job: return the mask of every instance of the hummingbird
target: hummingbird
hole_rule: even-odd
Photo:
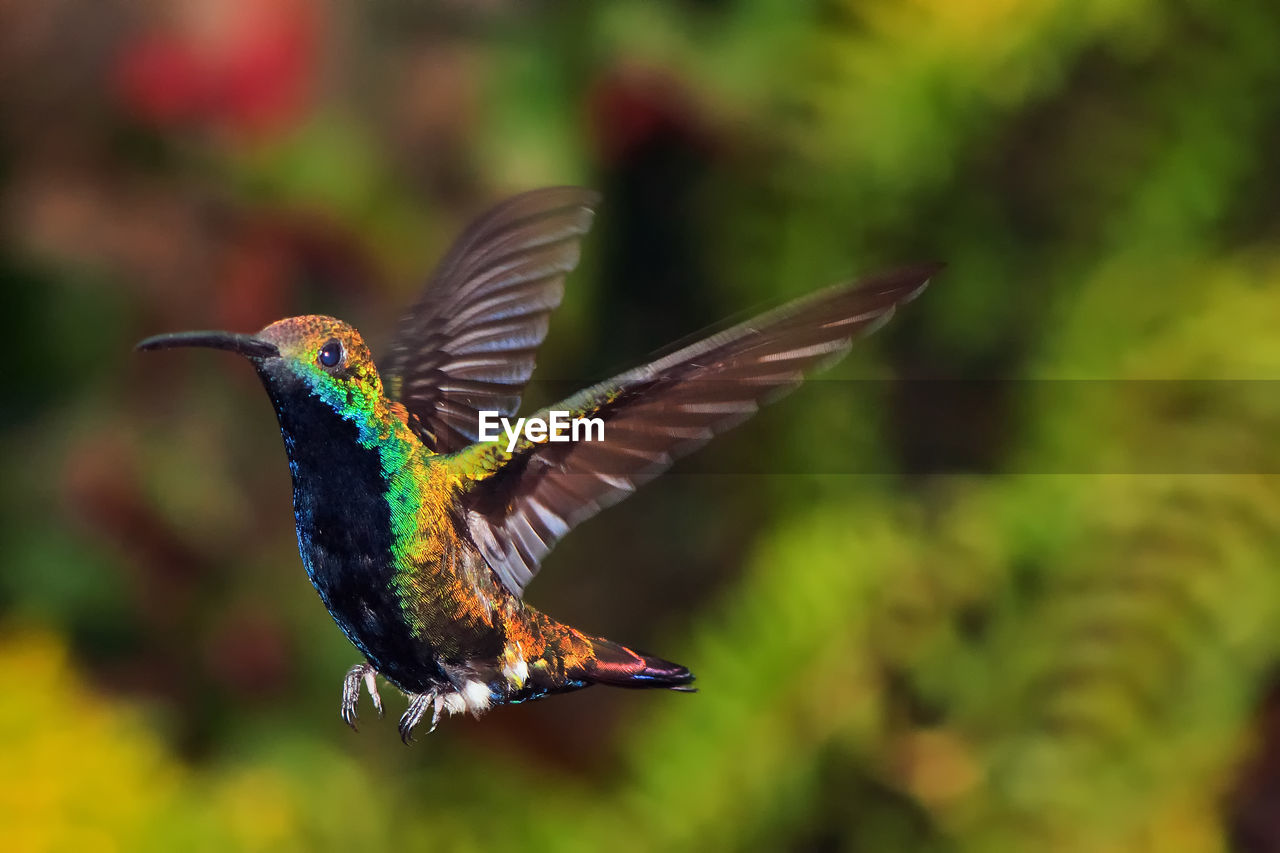
[[[485,441],[481,416],[508,418],[516,413],[542,343],[600,199],[596,193],[573,186],[525,192],[500,204],[474,221],[447,251],[417,301],[404,313],[384,358],[377,362],[356,328],[334,317],[313,315],[284,318],[253,334],[198,330],[146,338],[136,348],[206,347],[239,353],[254,366],[275,409],[291,472],[297,540],[305,572],[336,623],[363,658],[343,679],[339,715],[355,730],[362,684],[379,716],[383,713],[378,676],[406,695],[409,703],[397,726],[406,745],[429,713],[433,731],[443,714],[479,714],[497,705],[520,703],[597,684],[694,692],[688,668],[565,625],[524,602],[524,591],[553,547],[578,524],[630,494],[683,456],[799,384],[807,373],[843,357],[854,338],[872,331],[923,290],[940,265],[920,265],[815,292],[581,391],[539,413],[543,421],[558,411],[603,424],[572,436],[531,429]]]

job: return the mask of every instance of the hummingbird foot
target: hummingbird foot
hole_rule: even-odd
[[[441,714],[442,702],[439,692],[434,690],[409,696],[410,702],[407,711],[401,716],[398,727],[402,741],[408,746],[413,740],[413,731],[424,719],[428,710],[432,710],[431,733],[435,730]]]
[[[429,732],[435,731],[443,713],[458,714],[470,711],[475,717],[490,707],[491,699],[489,688],[477,680],[465,683],[463,691],[435,689],[424,693],[410,695],[409,707],[399,721],[399,729],[402,740],[406,745],[413,741],[413,731],[422,721],[430,708],[432,716]]]
[[[360,695],[360,686],[362,680],[379,717],[383,717],[384,711],[376,682],[377,671],[367,663],[362,663],[351,668],[344,677],[340,714],[344,722],[357,732],[357,706]]]

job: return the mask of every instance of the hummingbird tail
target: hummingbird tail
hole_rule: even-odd
[[[643,653],[604,639],[590,638],[594,655],[594,668],[590,675],[592,682],[613,686],[631,688],[665,688],[683,692],[697,692],[691,685],[695,678],[686,667]]]

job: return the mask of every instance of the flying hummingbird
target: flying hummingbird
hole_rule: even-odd
[[[855,336],[870,332],[923,289],[939,265],[916,266],[814,293],[582,391],[538,414],[544,422],[555,410],[604,425],[573,437],[526,431],[509,439],[481,440],[480,413],[510,418],[516,411],[568,273],[575,267],[599,197],[588,190],[560,186],[515,196],[473,222],[446,254],[418,301],[407,312],[379,369],[362,337],[349,324],[325,315],[281,319],[254,335],[191,331],[148,338],[137,349],[195,346],[234,351],[253,363],[275,408],[288,457],[300,555],[308,576],[334,620],[365,659],[345,676],[339,713],[353,729],[362,682],[381,716],[376,676],[386,679],[410,699],[398,727],[405,743],[429,713],[433,731],[442,713],[472,713],[597,684],[692,691],[693,675],[684,667],[567,626],[526,604],[521,596],[546,555],[572,528],[655,477],[673,462],[800,383],[806,372],[844,356]]]

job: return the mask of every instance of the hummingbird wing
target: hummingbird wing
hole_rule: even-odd
[[[477,440],[478,410],[488,410],[511,416],[518,408],[522,392],[533,371],[536,351],[547,333],[549,316],[562,300],[564,278],[578,263],[580,241],[589,229],[600,197],[592,191],[573,187],[555,187],[523,193],[500,204],[473,222],[459,237],[437,267],[421,296],[403,317],[381,372],[389,398],[403,402],[421,439],[431,450],[441,453],[457,451]]]
[[[519,596],[553,546],[576,525],[623,498],[716,435],[746,420],[760,408],[796,387],[808,372],[835,362],[849,351],[853,337],[868,334],[890,318],[897,306],[920,294],[940,265],[926,265],[900,270],[812,294],[592,387],[535,415],[548,420],[552,410],[603,420],[603,439],[537,443],[523,437],[509,452],[505,441],[474,445],[457,456],[461,474],[474,480],[462,497],[460,521],[503,584]]]

